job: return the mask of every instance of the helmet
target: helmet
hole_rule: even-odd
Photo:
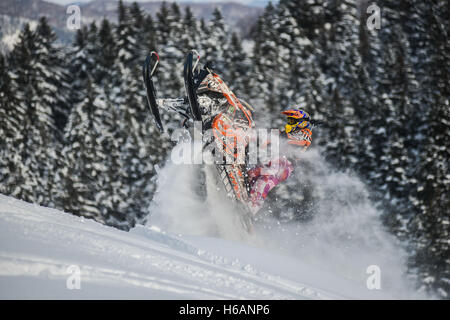
[[[285,125],[285,129],[286,133],[288,133],[294,131],[298,129],[302,129],[308,127],[310,119],[310,115],[306,112],[304,110],[298,109],[291,109],[284,111],[281,113],[287,116],[287,124]]]

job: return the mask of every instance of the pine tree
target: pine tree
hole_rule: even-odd
[[[233,31],[229,44],[224,53],[225,64],[227,67],[227,76],[229,80],[229,85],[235,94],[240,98],[247,99],[250,95],[250,84],[249,86],[250,78],[250,60],[247,56],[243,49],[241,40],[237,34]]]
[[[445,257],[449,257],[450,251],[448,241],[450,233],[449,223],[450,215],[450,194],[448,165],[450,141],[450,128],[449,123],[450,117],[448,98],[446,104],[439,104],[433,106],[428,119],[429,123],[429,134],[426,140],[427,145],[416,174],[418,181],[414,195],[416,211],[416,215],[411,219],[410,226],[417,240],[417,254],[414,262],[421,267],[421,276],[424,286],[430,286],[444,297],[448,297],[449,288],[448,281],[450,275],[448,270],[449,262]]]
[[[165,1],[163,1],[161,5],[160,10],[156,13],[157,21],[158,44],[158,47],[166,45],[170,37],[170,25],[168,17],[170,15],[169,10]]]
[[[328,127],[325,132],[327,139],[325,146],[327,158],[342,169],[355,169],[358,162],[358,153],[356,139],[359,129],[359,113],[363,107],[357,106],[364,102],[363,98],[357,95],[360,92],[356,90],[358,76],[361,66],[361,58],[358,51],[359,45],[359,21],[357,17],[355,1],[343,1],[333,9],[334,15],[343,18],[330,25],[328,33],[324,36],[325,42],[321,48],[326,57],[319,57],[319,62],[324,70],[325,76],[328,83],[327,101],[329,113]]]
[[[69,96],[69,104],[73,106],[79,103],[83,100],[83,91],[86,87],[86,82],[88,78],[90,71],[94,69],[96,63],[89,53],[93,50],[87,47],[92,46],[88,41],[88,35],[89,31],[88,27],[84,26],[81,29],[77,30],[72,46],[67,54],[67,58],[69,62],[69,85],[71,89]]]
[[[109,22],[103,20],[99,31],[94,23],[78,32],[75,40],[71,63],[74,68],[73,87],[77,89],[73,96],[74,106],[65,134],[65,146],[62,153],[64,157],[57,176],[57,180],[63,187],[55,196],[58,200],[58,205],[71,213],[91,218],[103,223],[125,229],[129,228],[133,221],[129,220],[123,207],[128,195],[124,193],[121,178],[121,171],[125,165],[122,162],[122,146],[123,138],[118,125],[121,121],[119,111],[120,95],[119,84],[120,74],[118,60],[116,45]]]
[[[148,206],[152,198],[153,188],[148,186],[155,172],[154,165],[163,160],[167,153],[167,146],[154,125],[149,123],[148,112],[146,105],[145,93],[142,89],[141,76],[141,62],[143,57],[132,59],[125,59],[126,55],[139,57],[141,50],[131,45],[136,42],[138,29],[134,27],[133,18],[126,7],[121,8],[119,3],[120,18],[117,30],[118,36],[118,62],[119,76],[121,80],[117,97],[118,122],[116,138],[120,146],[120,192],[125,199],[120,205],[120,213],[124,215],[129,225],[133,225],[139,219],[146,215]],[[164,56],[162,48],[167,45],[161,38],[158,42],[161,60]],[[127,41],[120,40],[125,34]],[[159,77],[158,82],[163,81]],[[160,69],[158,75],[162,73]],[[166,40],[170,42],[171,38]]]
[[[257,120],[269,123],[272,127],[271,119],[263,119],[266,117],[277,112],[274,108],[278,108],[278,103],[276,94],[277,78],[279,74],[279,68],[281,64],[278,49],[276,45],[278,37],[275,26],[277,19],[277,12],[275,7],[269,2],[262,16],[259,17],[257,24],[257,37],[253,49],[252,61],[253,69],[250,85],[252,92],[251,97],[254,104],[260,106],[260,116]]]
[[[410,97],[414,94],[414,77],[409,59],[409,51],[408,44],[400,27],[396,22],[396,13],[392,12],[392,23],[386,31],[382,30],[380,34],[382,46],[380,67],[384,70],[380,71],[378,92],[382,116],[380,125],[385,122],[385,136],[382,143],[383,150],[378,165],[380,175],[375,182],[380,186],[385,198],[390,200],[402,198],[407,191],[410,178],[411,159],[414,159],[408,153],[408,143],[413,139],[409,129],[411,125],[411,116],[417,108],[411,101]],[[386,10],[385,15],[389,17],[390,12]],[[397,207],[397,212],[402,211]]]
[[[214,66],[214,70],[221,75],[225,82],[229,81],[227,72],[227,68],[225,64],[225,54],[224,49],[227,45],[228,39],[228,27],[225,25],[222,14],[218,8],[215,8],[212,14],[212,17],[208,27],[209,32],[208,37],[203,45],[203,53],[205,61],[212,61]]]
[[[6,160],[2,169],[2,192],[24,200],[32,202],[37,200],[37,178],[36,173],[30,171],[28,167],[24,163],[27,156],[28,129],[30,131],[31,97],[29,93],[33,92],[30,87],[29,81],[31,69],[21,67],[31,61],[31,51],[36,49],[34,47],[35,41],[35,35],[30,29],[29,24],[25,24],[19,36],[19,41],[14,47],[9,59],[10,64],[9,69],[9,73],[3,75],[3,80],[8,80],[9,88],[5,86],[6,82],[2,85],[5,94],[8,88],[13,96],[9,99],[2,102],[2,107],[9,107],[4,104],[8,102],[13,102],[9,109],[5,109],[3,112],[6,116],[2,121],[2,126],[7,138],[5,140],[7,149],[3,150],[5,157],[1,159]],[[9,119],[6,123],[5,119]]]
[[[21,199],[45,205],[52,205],[51,193],[53,176],[56,157],[56,127],[54,114],[58,101],[54,98],[58,93],[58,87],[51,82],[50,77],[52,70],[57,78],[59,69],[56,58],[57,53],[53,49],[54,35],[49,31],[45,18],[41,19],[36,32],[32,32],[27,24],[25,25],[18,42],[11,55],[12,72],[14,81],[13,85],[17,100],[21,110],[18,114],[25,113],[25,118],[21,124],[23,129],[21,140],[14,142],[17,146],[16,154],[21,160],[20,171],[21,188],[14,194]]]
[[[199,48],[200,33],[199,26],[195,17],[190,7],[186,5],[183,20],[182,32],[181,37],[182,49],[183,47],[186,52],[192,49],[196,49],[201,51],[201,48]]]
[[[145,34],[143,25],[144,23],[144,16],[142,11],[137,3],[134,3],[132,7],[130,8],[124,5],[122,0],[120,0],[118,6],[118,24],[116,29],[116,33],[118,53],[118,58],[122,68],[136,69],[136,75],[138,74],[137,70],[142,61],[142,57],[145,53]]]
[[[385,43],[380,39],[378,30],[368,30],[366,22],[368,18],[366,11],[369,3],[363,2],[361,4],[359,22],[359,44],[358,51],[362,61],[362,64],[358,71],[357,87],[360,92],[359,96],[361,100],[357,105],[358,118],[360,119],[359,132],[359,136],[357,148],[359,161],[357,165],[357,169],[360,176],[371,187],[373,191],[379,190],[381,176],[380,169],[380,160],[385,152],[387,137],[386,117],[388,114],[385,104],[380,103],[380,98],[385,92],[381,93],[381,87],[377,85],[377,81],[384,77],[389,69],[384,69],[384,59],[382,55],[385,51]],[[385,195],[385,189],[379,193],[380,197]],[[384,27],[382,31],[389,30]]]
[[[323,32],[325,23],[330,23],[341,20],[342,16],[342,12],[336,9],[337,5],[342,5],[345,1],[312,0],[280,0],[280,6],[286,7],[289,10],[299,26],[305,33],[307,38],[313,41],[319,38]]]
[[[0,135],[2,138],[0,141],[0,193],[18,197],[22,183],[22,160],[18,151],[24,139],[23,135],[24,133],[21,127],[26,118],[26,111],[20,104],[15,94],[14,83],[11,78],[10,71],[8,67],[7,59],[0,53]]]
[[[126,195],[122,190],[121,171],[124,166],[122,162],[121,151],[123,139],[121,137],[121,131],[117,129],[121,119],[119,112],[120,98],[120,75],[117,51],[117,44],[113,35],[113,29],[105,18],[102,22],[98,35],[98,41],[101,49],[94,58],[97,62],[98,74],[102,76],[96,80],[96,84],[101,88],[100,92],[99,101],[106,107],[107,111],[103,113],[102,120],[103,130],[101,140],[102,149],[106,151],[105,155],[102,159],[102,163],[106,169],[104,177],[105,181],[103,189],[99,193],[97,199],[97,203],[101,204],[102,214],[105,218],[107,224],[121,227],[127,229],[134,223],[126,215],[126,210],[122,207],[126,200]],[[135,21],[139,21],[139,8],[134,8]]]
[[[153,51],[157,51],[157,45],[158,47],[157,38],[158,40],[157,30],[155,24],[156,24],[151,15],[147,14],[144,18],[143,32],[144,40],[144,50],[146,50],[146,53]]]
[[[44,81],[42,91],[44,95],[40,97],[44,102],[52,107],[52,111],[58,131],[58,134],[62,136],[63,130],[67,120],[70,111],[70,107],[68,103],[69,90],[68,85],[69,76],[67,73],[67,66],[64,58],[62,46],[56,44],[57,40],[57,36],[48,23],[46,18],[42,17],[36,30],[38,38],[38,43],[39,51],[37,52],[42,62],[42,68],[40,72]]]
[[[47,186],[45,193],[50,200],[47,204],[54,206],[55,202],[52,196],[55,190],[60,188],[55,182],[55,169],[58,164],[59,154],[63,136],[63,130],[67,122],[70,109],[69,100],[69,89],[68,85],[69,77],[67,73],[67,66],[63,56],[63,48],[56,44],[57,38],[56,34],[50,27],[45,17],[42,17],[36,30],[38,51],[37,49],[36,56],[40,62],[36,65],[38,81],[37,84],[39,95],[39,104],[51,109],[52,120],[48,120],[50,128],[54,129],[46,139],[42,148],[48,148],[42,152],[42,157],[38,161],[38,167],[46,167],[46,173],[41,175],[46,176]]]
[[[196,46],[198,51],[204,54],[207,50],[207,47],[210,35],[210,30],[208,25],[203,18],[201,18],[199,24],[199,36],[197,41],[198,41]]]
[[[136,57],[132,62],[140,65],[144,55],[148,50],[146,45],[152,43],[146,43],[146,38],[148,34],[147,33],[149,29],[144,25],[146,22],[146,15],[137,3],[133,2],[129,10],[132,31],[131,32],[136,41],[134,45]]]
[[[85,82],[86,87],[82,92],[84,99],[75,106],[70,116],[65,135],[66,145],[63,150],[65,167],[60,170],[59,174],[63,192],[59,196],[59,200],[64,209],[73,214],[94,219],[99,222],[106,223],[110,212],[103,206],[100,200],[107,186],[105,179],[108,179],[107,170],[104,160],[110,150],[105,150],[101,147],[105,132],[105,128],[102,122],[108,114],[108,109],[101,95],[101,90],[93,83],[93,78],[89,75]]]
[[[412,197],[416,215],[411,220],[409,226],[413,233],[417,245],[414,260],[416,266],[420,266],[420,274],[423,286],[429,290],[434,290],[444,298],[448,298],[450,290],[449,281],[450,277],[448,257],[450,253],[448,241],[450,230],[449,224],[450,210],[450,202],[449,198],[450,190],[448,166],[450,139],[449,123],[450,119],[448,75],[449,64],[449,45],[447,40],[448,20],[449,8],[443,1],[434,1],[427,5],[418,1],[412,1],[409,8],[412,12],[410,17],[416,20],[415,25],[410,20],[406,25],[411,34],[410,39],[411,47],[417,58],[414,62],[414,68],[421,90],[421,98],[422,114],[427,120],[422,123],[422,117],[415,115],[414,120],[421,136],[416,136],[415,142],[422,142],[417,163],[414,167],[416,182]]]
[[[280,108],[287,108],[293,106],[307,110],[316,119],[323,118],[323,113],[324,79],[318,71],[319,67],[316,60],[317,51],[313,44],[302,32],[287,7],[281,4],[278,8],[278,17],[276,26],[278,35],[277,47],[280,52],[280,61],[281,61],[279,78],[281,83],[277,89],[277,94]],[[281,125],[281,123],[276,124]]]
[[[112,79],[116,79],[117,75],[113,72],[110,71],[115,71],[117,55],[117,49],[115,40],[112,31],[113,31],[112,27],[107,19],[103,19],[98,33],[98,38],[100,50],[96,56],[95,62],[98,67],[98,73],[96,76],[95,81],[99,84],[106,82],[111,82]]]
[[[169,96],[179,97],[183,95],[184,91],[182,75],[184,63],[185,50],[188,50],[183,47],[182,36],[184,32],[180,9],[176,3],[172,3],[167,15],[166,18],[168,25],[169,35],[165,45],[159,48],[159,53],[163,62],[160,66],[158,73],[160,81],[164,83],[163,89],[165,94]]]

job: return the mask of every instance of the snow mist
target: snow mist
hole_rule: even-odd
[[[413,288],[412,283],[406,276],[406,253],[399,242],[383,228],[380,218],[381,212],[374,207],[362,182],[351,174],[333,171],[326,163],[318,151],[312,148],[302,155],[299,165],[304,165],[305,170],[297,167],[290,179],[291,184],[297,181],[299,190],[305,177],[314,182],[314,190],[319,201],[315,201],[312,218],[306,221],[297,221],[293,219],[283,222],[276,218],[266,209],[260,210],[253,234],[249,235],[244,231],[230,202],[219,188],[214,177],[214,166],[188,165],[178,165],[169,160],[157,175],[158,187],[149,211],[147,225],[157,227],[168,233],[199,236],[216,237],[240,242],[292,257],[318,270],[324,271],[353,282],[365,285],[374,266],[380,270],[380,288],[388,297],[403,298],[422,298]],[[173,151],[178,153],[185,145],[179,143]],[[206,185],[202,185],[199,175],[203,175]]]

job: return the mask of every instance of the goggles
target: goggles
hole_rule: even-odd
[[[285,130],[288,134],[289,133],[296,130],[297,129],[302,129],[308,126],[308,121],[306,120],[300,122],[299,119],[293,119],[297,121],[290,123],[291,122],[288,118],[288,124],[285,125]]]
[[[287,118],[287,122],[289,125],[293,125],[299,122],[299,119],[291,117],[289,117]]]

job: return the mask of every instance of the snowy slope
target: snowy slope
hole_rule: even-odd
[[[369,291],[363,283],[355,283],[304,264],[301,260],[229,240],[199,236],[178,236],[167,234],[154,228],[139,226],[128,233],[62,212],[29,204],[0,194],[0,298],[79,299],[108,298],[159,299],[330,299],[351,298],[396,298],[386,291]],[[70,275],[67,268],[72,265],[78,265],[81,271],[81,290],[68,290],[65,283]]]

